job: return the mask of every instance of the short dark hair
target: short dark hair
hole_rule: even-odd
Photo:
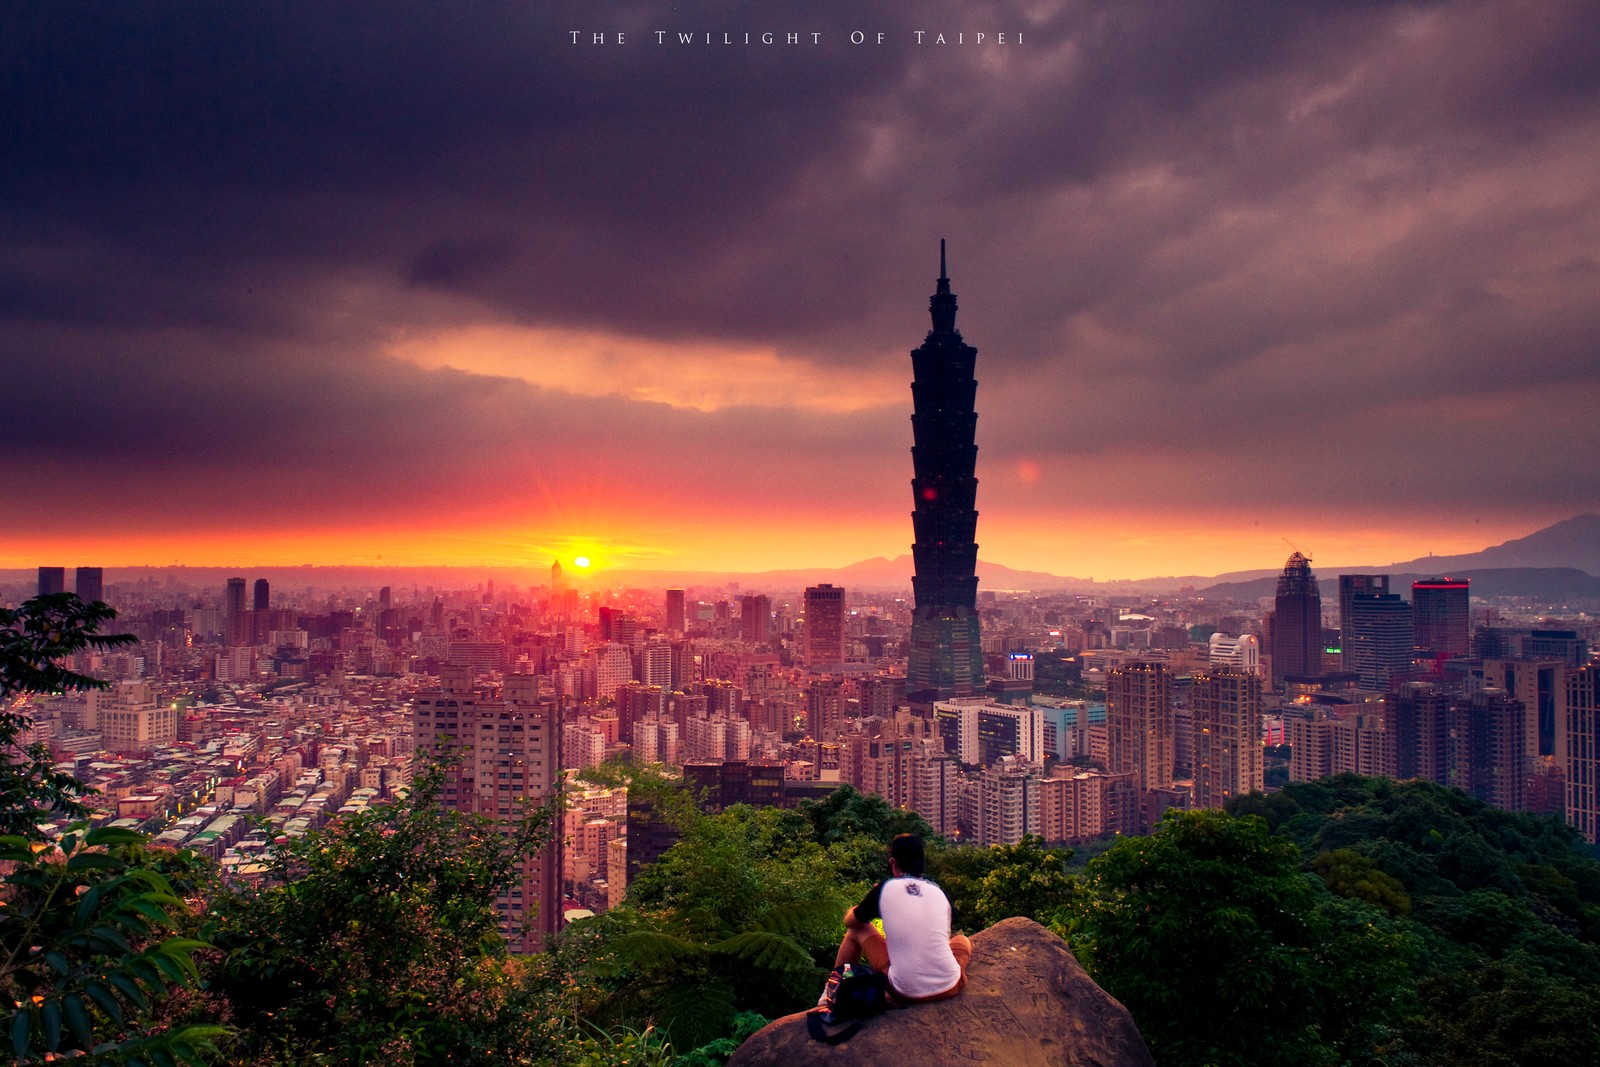
[[[906,833],[895,836],[889,846],[890,856],[903,874],[914,876],[923,876],[925,869],[925,852],[923,839],[919,835]]]

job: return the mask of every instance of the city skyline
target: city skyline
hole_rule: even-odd
[[[249,12],[206,5],[117,5],[92,18],[36,4],[7,30],[0,172],[0,461],[7,470],[0,565],[481,565],[684,571],[825,567],[909,553],[910,344],[919,336],[934,243],[945,237],[979,347],[980,558],[1014,568],[1105,579],[1276,568],[1293,544],[1324,568],[1472,552],[1600,508],[1600,358],[1600,129],[1600,12],[1578,2],[1363,5],[781,4],[730,16],[721,5],[632,5],[310,5]],[[655,31],[803,31],[807,44],[657,44]],[[916,44],[915,30],[1018,32],[1027,43]]]

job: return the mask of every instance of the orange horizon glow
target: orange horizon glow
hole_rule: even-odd
[[[517,568],[546,572],[558,560],[573,578],[599,582],[607,573],[636,571],[734,573],[835,568],[879,557],[894,558],[911,553],[909,522],[833,519],[826,522],[731,525],[724,522],[685,528],[636,529],[627,536],[561,535],[499,527],[445,530],[380,528],[309,531],[186,531],[182,533],[83,534],[10,538],[0,567],[26,569],[41,565],[124,567],[289,567],[306,566]],[[1292,527],[1201,517],[1082,516],[1073,524],[1037,520],[1008,524],[979,522],[980,558],[984,563],[1075,578],[1108,581],[1278,568],[1293,549],[1305,552],[1320,567],[1378,567],[1423,556],[1470,553],[1533,532],[1541,521],[1469,524],[1442,537],[1438,526],[1341,528],[1330,523],[1301,520]]]

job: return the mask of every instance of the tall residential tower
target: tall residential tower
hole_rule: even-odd
[[[930,306],[932,328],[921,347],[913,351],[913,457],[915,598],[907,688],[911,693],[935,692],[940,699],[982,692],[984,675],[977,606],[975,476],[975,358],[978,350],[966,344],[955,327],[957,304],[945,268],[944,244],[941,239],[941,272]]]

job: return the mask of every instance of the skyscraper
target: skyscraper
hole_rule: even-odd
[[[1366,593],[1389,593],[1389,576],[1373,574],[1340,574],[1339,579],[1340,607],[1339,616],[1341,659],[1341,668],[1346,671],[1354,671],[1351,655],[1350,620],[1352,600],[1356,595]]]
[[[806,627],[805,632],[806,662],[809,667],[816,668],[845,662],[844,624],[845,608],[844,588],[825,583],[814,587],[808,587],[804,594]]]
[[[685,589],[666,589],[665,594],[665,623],[667,631],[672,634],[681,634],[685,632],[686,622]]]
[[[42,596],[63,593],[65,589],[65,567],[38,567],[37,595]]]
[[[1470,601],[1469,580],[1433,577],[1413,582],[1412,591],[1415,646],[1419,653],[1434,657],[1465,654],[1470,649],[1469,605]]]
[[[103,591],[103,569],[99,567],[77,567],[75,574],[75,593],[83,603],[91,603],[104,600]]]
[[[1412,607],[1397,594],[1385,592],[1354,592],[1349,594],[1342,623],[1342,656],[1345,669],[1358,675],[1364,688],[1386,691],[1395,675],[1406,671],[1411,667],[1414,642],[1412,620]]]
[[[1322,675],[1323,650],[1320,591],[1308,558],[1296,550],[1289,558],[1277,586],[1270,638],[1272,662],[1272,685],[1281,689],[1286,678]]]
[[[248,643],[251,637],[250,617],[246,615],[246,579],[242,577],[234,577],[227,580],[224,604],[224,633],[227,646],[242,646]]]
[[[933,690],[940,699],[982,692],[984,681],[979,615],[977,611],[975,473],[975,358],[978,350],[966,344],[955,327],[957,300],[950,287],[941,239],[941,272],[930,305],[932,328],[921,347],[913,351],[913,448],[914,606],[907,690],[920,693]]]
[[[268,579],[260,578],[253,583],[253,610],[257,612],[265,612],[270,610],[270,585]]]

